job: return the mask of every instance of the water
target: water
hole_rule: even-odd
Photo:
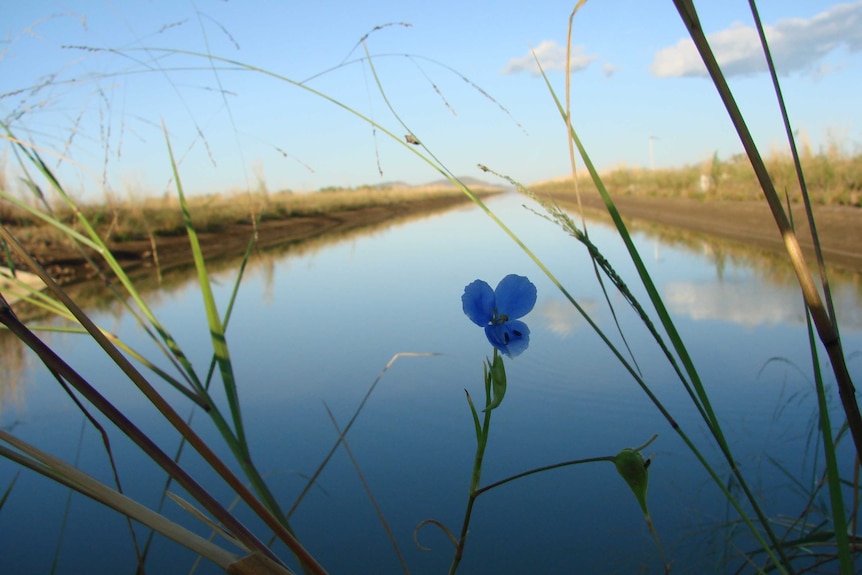
[[[228,338],[253,457],[285,507],[289,508],[338,436],[327,410],[343,428],[386,363],[398,352],[436,352],[436,357],[400,357],[382,379],[347,437],[351,451],[413,574],[447,572],[452,546],[438,528],[426,525],[417,535],[430,552],[416,548],[413,531],[425,519],[435,519],[459,533],[475,445],[464,389],[481,401],[483,361],[492,351],[481,330],[464,316],[459,299],[465,285],[478,277],[494,285],[507,273],[526,275],[538,286],[538,304],[526,320],[532,331],[530,349],[507,364],[509,385],[504,404],[495,411],[483,473],[483,485],[537,466],[612,454],[660,435],[644,453],[651,455],[649,498],[651,514],[675,573],[700,573],[719,565],[734,514],[691,452],[586,323],[528,257],[483,212],[469,206],[313,249],[266,255],[249,266],[230,321]],[[698,368],[740,464],[770,515],[797,515],[805,499],[789,474],[810,486],[820,465],[809,436],[816,414],[802,303],[785,264],[710,242],[638,232],[635,237]],[[660,573],[662,564],[634,497],[609,462],[563,468],[514,482],[480,496],[475,508],[461,573]],[[133,573],[134,550],[125,520],[24,470],[0,514],[0,570],[5,574],[48,572],[56,555],[58,573]],[[399,561],[347,453],[340,448],[291,521],[302,540],[331,573],[399,573]],[[98,435],[45,371],[29,362],[24,383],[4,390],[0,426],[110,483],[111,473]],[[521,197],[507,195],[490,206],[545,262],[623,354],[627,354],[584,249],[552,224],[523,209]],[[703,424],[651,337],[608,281],[604,282],[643,377],[678,423],[725,479],[728,473]],[[49,335],[53,347],[172,454],[177,438],[91,342],[75,335]],[[155,310],[203,376],[212,352],[195,277],[187,274],[151,296]],[[112,432],[112,443],[125,490],[149,506],[156,506],[164,483],[149,463]],[[851,373],[859,380],[862,318],[859,290],[852,277],[836,276],[835,296]],[[170,367],[127,314],[96,305],[92,318],[166,369]],[[620,242],[605,224],[592,223],[590,236],[646,306]],[[149,573],[187,573],[194,556],[158,537],[146,566]],[[182,461],[225,504],[232,501],[229,491],[187,449]],[[236,271],[229,267],[215,273],[215,296],[224,310]],[[206,416],[196,413],[193,425],[226,459],[230,457]],[[205,535],[208,531],[169,501],[164,514]],[[0,491],[9,484],[19,468],[0,461]],[[184,415],[190,404],[165,385],[159,386]],[[261,526],[242,508],[237,514],[254,528]],[[836,393],[832,392],[834,422],[841,415]],[[751,550],[751,541],[741,533],[735,544]],[[838,450],[849,463],[849,440]],[[219,572],[213,565],[202,564],[197,572]]]

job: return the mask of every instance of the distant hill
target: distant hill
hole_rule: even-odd
[[[394,188],[408,188],[413,186],[403,181],[386,181],[388,182],[382,182],[377,184],[373,184],[371,187],[383,188],[385,189]]]
[[[455,188],[455,185],[445,179],[441,179],[422,184],[412,185],[402,181],[388,181],[375,184],[371,184],[360,186],[356,188],[344,188],[337,186],[329,186],[319,189],[318,192],[332,192],[343,191],[346,189],[366,189],[391,190],[405,190],[414,189],[418,190]],[[479,189],[490,190],[504,190],[512,187],[495,184],[476,178],[467,176],[459,179],[467,186]]]
[[[465,185],[473,187],[492,188],[502,189],[506,187],[498,184],[492,184],[486,181],[472,177],[466,176],[464,177],[459,177],[460,181],[464,183]],[[416,187],[436,187],[434,188],[456,187],[448,180],[444,179],[440,179]]]

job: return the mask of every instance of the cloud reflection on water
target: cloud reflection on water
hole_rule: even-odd
[[[537,305],[537,310],[543,319],[544,326],[553,333],[563,338],[567,337],[577,328],[585,323],[579,312],[568,301],[561,299],[548,299]],[[596,314],[598,307],[595,301],[591,300],[585,300],[578,302],[586,312],[592,316]]]
[[[798,289],[793,285],[782,286],[770,285],[768,289],[756,289],[751,282],[702,282],[671,282],[666,285],[664,291],[666,303],[672,312],[698,320],[719,320],[749,327],[784,324],[799,325],[805,322],[802,298]],[[832,294],[839,312],[840,326],[856,330],[862,328],[862,321],[853,292],[840,288]]]

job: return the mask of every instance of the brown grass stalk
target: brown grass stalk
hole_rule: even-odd
[[[717,89],[743,145],[783,240],[788,256],[796,274],[805,301],[815,325],[819,337],[829,356],[837,383],[842,404],[858,455],[862,456],[862,418],[855,396],[855,388],[847,368],[844,354],[837,328],[826,309],[802,253],[799,243],[764,162],[712,51],[691,0],[674,0],[675,5],[695,44]]]

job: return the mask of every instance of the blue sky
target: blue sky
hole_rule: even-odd
[[[161,123],[167,126],[185,186],[192,192],[233,192],[256,187],[262,177],[270,189],[308,190],[395,181],[418,184],[439,178],[437,173],[396,142],[330,102],[283,81],[178,51],[209,53],[280,74],[343,102],[401,137],[406,133],[381,97],[359,42],[363,37],[389,102],[411,131],[455,174],[493,179],[476,169],[479,162],[527,184],[568,173],[566,132],[542,79],[536,75],[529,50],[537,50],[556,90],[563,94],[567,20],[574,3],[411,1],[300,2],[219,0],[128,2],[30,0],[4,6],[0,52],[0,115],[18,137],[40,148],[71,191],[97,201],[107,191],[120,197],[162,194],[170,190],[171,173]],[[725,158],[742,150],[713,89],[687,42],[687,33],[671,1],[590,0],[574,18],[573,122],[595,163],[603,170],[621,165],[649,167],[651,136],[655,167],[701,163],[717,152]],[[853,154],[862,151],[862,52],[862,1],[762,0],[758,8],[771,39],[793,125],[816,152],[834,144]],[[784,151],[783,132],[746,0],[697,2],[703,26],[711,37],[759,145],[766,151]],[[13,157],[6,151],[7,180],[14,181]]]

